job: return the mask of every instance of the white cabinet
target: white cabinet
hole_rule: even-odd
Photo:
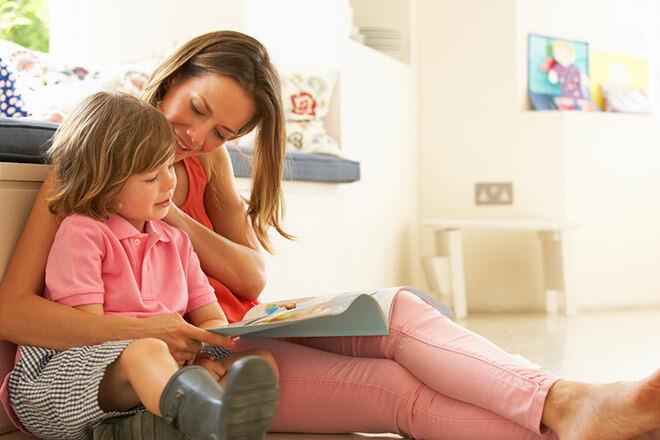
[[[49,169],[48,165],[0,162],[0,281],[3,276],[17,242],[22,232],[34,200]]]

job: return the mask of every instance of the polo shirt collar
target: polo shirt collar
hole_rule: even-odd
[[[124,218],[116,214],[111,214],[106,222],[106,224],[119,240],[141,235],[142,233],[138,230]],[[145,231],[153,242],[158,241],[170,241],[162,226],[156,221],[148,220],[146,223]]]
[[[161,222],[152,220],[147,221],[145,230],[154,241],[158,241],[158,240],[166,242],[170,241],[169,236],[165,233],[164,228]]]

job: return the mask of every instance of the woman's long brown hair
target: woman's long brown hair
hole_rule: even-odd
[[[283,230],[281,224],[284,213],[284,199],[281,186],[285,154],[285,128],[280,83],[277,71],[270,61],[267,51],[256,39],[241,33],[232,31],[216,31],[199,36],[189,41],[164,60],[154,72],[145,86],[142,98],[155,106],[163,99],[173,79],[182,80],[211,73],[228,77],[237,82],[247,94],[254,99],[256,107],[255,117],[237,133],[242,135],[256,128],[254,152],[252,159],[252,187],[248,205],[248,215],[258,239],[265,250],[272,253],[272,247],[268,232],[270,227],[274,227],[279,234],[289,239],[294,238]]]

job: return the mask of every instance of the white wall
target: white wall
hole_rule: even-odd
[[[656,122],[652,119],[630,119],[600,115],[551,115],[524,111],[529,108],[526,95],[526,40],[529,32],[589,41],[593,50],[650,58],[652,103],[659,109],[660,53],[660,3],[650,0],[389,0],[383,3],[372,0],[189,0],[184,8],[175,0],[107,3],[99,0],[57,0],[51,2],[52,52],[76,63],[108,64],[162,55],[173,43],[212,29],[225,28],[245,31],[263,41],[278,64],[294,68],[328,68],[342,72],[330,130],[348,155],[362,161],[363,180],[359,184],[332,189],[318,187],[290,188],[298,201],[289,213],[292,226],[307,235],[308,249],[285,243],[283,253],[310,262],[314,249],[324,249],[326,261],[343,259],[350,249],[358,250],[343,262],[339,280],[329,272],[319,278],[329,286],[366,287],[386,281],[419,283],[415,241],[407,238],[420,217],[528,218],[589,220],[609,218],[578,239],[580,260],[595,262],[578,270],[581,308],[659,303],[653,264],[660,244],[653,241],[660,218],[652,208],[628,237],[639,246],[625,249],[618,263],[613,254],[625,244],[626,207],[660,206],[654,192],[660,184],[634,163],[655,163]],[[471,308],[541,308],[539,245],[533,233],[472,233],[465,238],[468,298]],[[411,64],[406,65],[360,46],[346,46],[352,5],[356,24],[407,26],[401,11],[411,13]],[[485,181],[514,181],[515,205],[477,208],[474,204],[473,183]],[[309,224],[304,205],[318,203],[315,192],[334,201],[318,207],[340,211],[341,243]],[[613,196],[584,205],[584,189],[595,190],[591,178],[606,179],[609,169],[624,184],[606,188]],[[639,148],[619,151],[612,146],[616,139],[625,144],[628,130],[641,134]],[[284,256],[271,265],[279,274],[292,270]],[[432,253],[432,238],[422,233],[421,252]],[[594,164],[589,176],[579,167]],[[607,241],[610,248],[588,245]],[[597,154],[606,143],[606,154]],[[610,280],[601,273],[616,274]]]
[[[411,43],[410,39],[411,31],[411,14],[414,8],[415,0],[351,0],[353,16],[353,24],[357,27],[383,28],[400,32],[402,39],[403,50],[399,58],[405,62],[411,62]]]
[[[339,84],[332,99],[328,125],[328,133],[339,141],[344,155],[361,163],[361,181],[352,184],[336,185],[295,182],[286,182],[284,186],[287,208],[285,222],[286,230],[299,238],[292,243],[275,236],[276,255],[267,257],[269,282],[263,299],[270,299],[405,284],[417,284],[415,277],[419,277],[417,227],[418,223],[418,148],[415,74],[412,66],[349,40],[352,8],[348,0],[191,0],[182,8],[180,2],[172,0],[138,2],[137,6],[126,0],[111,3],[77,0],[51,1],[52,54],[79,63],[110,64],[161,55],[174,39],[181,42],[199,33],[222,28],[240,30],[257,38],[265,45],[276,64],[286,69],[305,70],[331,69],[339,72]],[[239,179],[240,189],[248,195],[249,179]]]
[[[485,209],[474,205],[474,182],[514,181],[515,198],[524,197],[523,188],[550,184],[552,177],[520,163],[529,163],[545,150],[516,141],[519,136],[516,105],[517,79],[514,73],[517,61],[515,2],[471,0],[461,1],[442,0],[438,1],[419,1],[417,14],[418,68],[421,161],[420,166],[421,196],[420,218],[535,218],[546,209],[546,201],[532,199],[532,204],[516,204],[512,206],[490,206]],[[515,307],[541,306],[539,269],[540,262],[534,251],[536,243],[529,243],[529,234],[495,234],[484,232],[465,234],[465,260],[468,301],[471,308]],[[422,236],[422,254],[434,253],[432,235],[427,231]]]
[[[161,57],[173,48],[194,36],[213,30],[222,29],[239,30],[243,28],[245,7],[242,1],[226,0],[186,0],[185,5],[176,0],[114,0],[110,2],[99,0],[54,0],[49,2],[51,37],[50,52],[60,59],[74,64],[103,66],[155,57]]]
[[[266,45],[273,60],[279,65],[286,68],[324,68],[337,69],[341,66],[344,55],[344,44],[350,33],[350,8],[347,0],[276,0],[245,0],[245,32],[253,36]]]
[[[421,174],[421,217],[539,219],[582,222],[584,234],[576,233],[575,270],[578,306],[583,309],[660,304],[660,280],[653,270],[660,244],[654,224],[660,222],[660,202],[654,189],[660,186],[660,178],[652,178],[643,165],[658,162],[655,153],[660,121],[648,116],[569,114],[526,111],[527,32],[589,41],[594,50],[658,59],[656,22],[659,8],[651,1],[605,1],[481,0],[453,1],[419,0],[418,9],[419,70]],[[471,309],[540,309],[543,304],[538,242],[533,233],[468,233],[465,241],[468,302]],[[509,181],[514,183],[514,204],[509,206],[474,206],[474,182]],[[432,253],[431,238],[428,234],[421,240],[424,254]],[[644,219],[631,225],[631,216]],[[651,87],[658,83],[651,71]]]
[[[173,0],[117,0],[109,3],[98,0],[55,0],[50,3],[51,37],[51,52],[59,58],[76,63],[102,65],[134,61],[150,57],[160,57],[168,51],[192,37],[209,31],[221,29],[237,30],[250,34],[266,45],[272,58],[283,66],[336,68],[341,64],[342,46],[350,31],[350,7],[347,1],[303,0],[188,0],[183,8],[181,2]]]

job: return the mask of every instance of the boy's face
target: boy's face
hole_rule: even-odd
[[[116,200],[117,214],[124,218],[141,232],[144,232],[146,220],[155,220],[162,219],[168,212],[177,181],[172,158],[154,170],[130,176],[122,189],[115,199]]]

